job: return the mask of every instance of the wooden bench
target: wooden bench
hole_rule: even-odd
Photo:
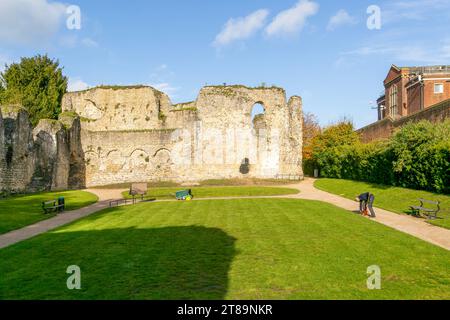
[[[144,201],[144,197],[147,193],[148,189],[147,183],[133,183],[131,184],[129,193],[133,198],[133,202],[135,202],[135,198],[136,196],[140,196],[142,201],[143,199]]]
[[[432,201],[424,199],[418,199],[420,202],[420,206],[409,206],[412,211],[414,215],[421,215],[421,213],[425,215],[428,219],[438,219],[437,214],[439,213],[440,209],[440,202],[438,201]],[[429,208],[425,207],[425,203],[434,205],[437,207],[435,208]]]
[[[64,203],[60,204],[59,205],[57,200],[52,200],[50,201],[42,202],[42,208],[45,214],[52,212],[59,212],[64,211],[65,207],[65,205]]]

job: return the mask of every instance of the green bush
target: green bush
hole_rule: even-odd
[[[423,121],[415,124],[409,124],[405,126],[395,134],[391,140],[390,147],[395,157],[393,164],[393,170],[397,177],[397,182],[399,186],[441,192],[445,192],[449,187],[449,148],[450,120],[440,124],[433,124],[427,121]]]
[[[450,120],[436,125],[426,121],[417,123],[411,123],[404,126],[387,141],[381,141],[364,144],[354,140],[352,136],[347,134],[341,135],[341,140],[331,138],[332,143],[324,144],[322,139],[326,138],[323,134],[313,151],[313,163],[320,168],[322,177],[358,180],[377,183],[431,191],[442,193],[450,193],[450,130]]]

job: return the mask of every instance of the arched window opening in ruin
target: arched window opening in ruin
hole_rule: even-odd
[[[257,128],[259,123],[264,120],[265,112],[265,108],[263,104],[259,102],[252,107],[251,116],[251,122],[252,128]]]

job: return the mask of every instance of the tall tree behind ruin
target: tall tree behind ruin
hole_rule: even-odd
[[[3,86],[3,84],[1,80],[1,77],[0,80],[0,103],[1,105],[3,95],[5,90]]]
[[[322,132],[315,137],[312,144],[313,157],[315,157],[322,153],[326,152],[330,149],[345,145],[354,145],[360,142],[358,133],[355,132],[353,123],[347,119],[343,119],[337,123],[328,126],[323,129]]]
[[[61,109],[61,101],[63,96],[67,89],[67,79],[62,73],[62,68],[59,67],[59,62],[51,59],[46,55],[39,55],[29,58],[22,58],[20,62],[7,65],[5,71],[0,74],[0,81],[3,87],[0,91],[0,104],[20,104],[28,110],[33,126],[37,124],[39,120],[44,118],[53,119],[57,119]]]
[[[313,114],[308,112],[304,114],[303,119],[303,159],[311,159],[312,155],[312,142],[314,138],[321,132],[320,126],[317,117]]]
[[[312,175],[313,173],[314,167],[312,159],[313,159],[313,139],[321,133],[321,129],[317,118],[314,114],[310,113],[305,113],[303,117],[303,162],[304,166],[303,167],[305,174]]]

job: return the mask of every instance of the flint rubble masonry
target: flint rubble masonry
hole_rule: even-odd
[[[235,86],[208,86],[201,89],[196,101],[173,105],[167,95],[151,87],[141,86],[126,87],[114,86],[104,86],[78,92],[67,93],[63,98],[62,107],[63,112],[58,121],[43,120],[32,130],[25,110],[19,108],[11,112],[4,112],[0,120],[0,165],[1,174],[0,189],[15,190],[80,188],[126,182],[163,181],[192,182],[209,179],[252,178],[303,179],[302,162],[302,99],[294,95],[288,101],[284,90],[276,87],[251,88],[239,85]],[[252,107],[258,103],[263,105],[266,112],[252,123]],[[8,166],[7,159],[11,154],[14,159],[22,159],[15,168]],[[247,166],[246,171],[241,170],[243,165]]]

